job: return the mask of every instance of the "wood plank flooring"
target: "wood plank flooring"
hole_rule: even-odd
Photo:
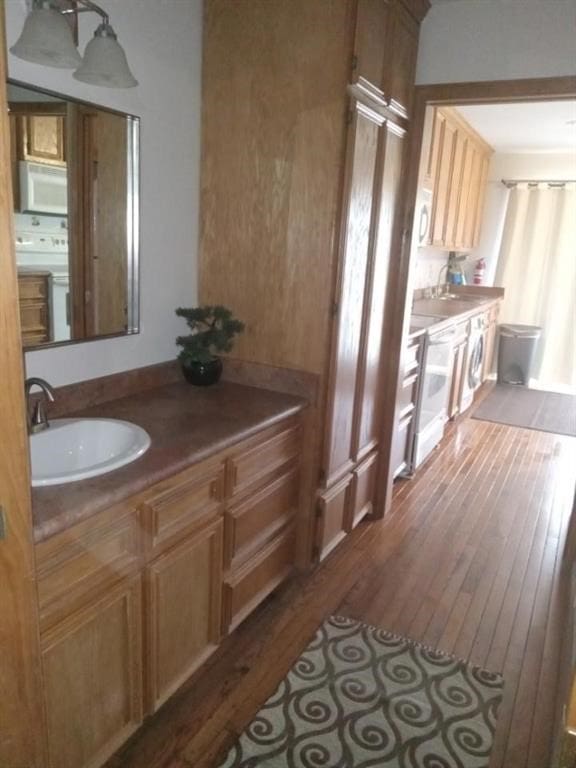
[[[384,522],[362,524],[313,574],[296,578],[258,610],[229,638],[201,671],[108,763],[108,768],[215,768],[225,748],[243,729],[304,648],[320,622],[332,612],[353,617],[412,638],[505,675],[505,691],[490,768],[550,768],[553,722],[560,683],[560,651],[566,624],[566,593],[570,570],[564,552],[576,478],[576,439],[468,419],[452,426],[442,444],[413,480],[396,483],[392,515]]]

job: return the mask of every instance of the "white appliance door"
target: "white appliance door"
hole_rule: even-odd
[[[445,421],[451,373],[452,357],[452,348],[455,335],[454,329],[430,336],[428,342],[421,396],[421,410],[419,415],[418,432],[424,432],[431,423],[440,417]]]

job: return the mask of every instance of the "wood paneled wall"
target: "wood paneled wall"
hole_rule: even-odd
[[[0,408],[0,502],[2,522],[0,536],[0,766],[34,768],[43,764],[43,714],[40,702],[40,667],[34,560],[32,545],[32,525],[23,380],[23,370],[14,243],[9,134],[5,86],[6,76],[5,58],[4,3],[0,0],[0,275],[0,367],[1,375]]]
[[[203,131],[200,280],[200,302],[227,304],[246,324],[246,330],[235,345],[234,356],[241,359],[323,374],[328,357],[336,237],[339,218],[346,125],[346,88],[352,52],[352,1],[344,0],[207,0],[205,7],[205,44],[203,66]]]

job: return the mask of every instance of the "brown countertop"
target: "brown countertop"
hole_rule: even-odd
[[[500,300],[503,295],[503,289],[493,289],[494,293],[479,292],[475,294],[470,288],[466,291],[459,291],[462,297],[451,299],[429,298],[431,299],[421,298],[414,301],[412,309],[412,315],[421,315],[438,318],[436,322],[429,326],[426,330],[434,332],[457,322],[464,321],[477,314],[487,309],[496,301]]]
[[[143,427],[150,435],[152,443],[145,455],[129,465],[100,476],[72,483],[31,489],[35,541],[39,542],[98,512],[110,507],[201,460],[206,458],[305,408],[307,402],[301,398],[277,392],[225,382],[206,388],[194,387],[184,382],[178,382],[66,415],[72,417],[100,417],[124,419]]]

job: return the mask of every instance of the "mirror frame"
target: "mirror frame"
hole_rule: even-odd
[[[41,344],[22,347],[23,353],[108,339],[124,337],[140,333],[140,289],[141,285],[140,266],[140,198],[141,194],[140,117],[91,102],[54,91],[12,78],[7,78],[6,83],[7,89],[12,85],[42,93],[60,100],[70,101],[91,108],[97,109],[126,118],[128,125],[126,150],[129,170],[127,174],[128,183],[126,209],[127,253],[127,290],[126,294],[127,310],[126,330],[116,333],[95,335],[84,338],[48,342]]]

